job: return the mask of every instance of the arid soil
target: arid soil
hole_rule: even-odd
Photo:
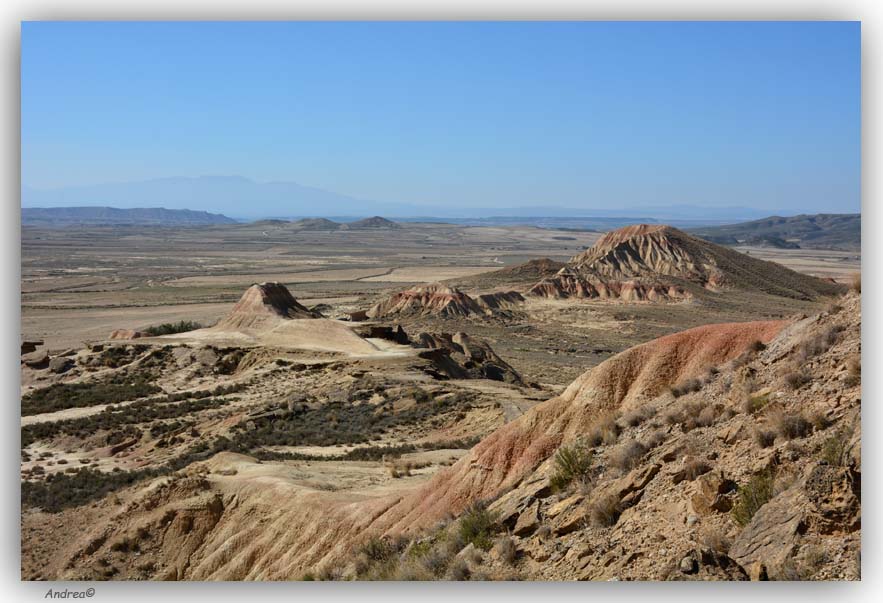
[[[23,231],[23,340],[45,340],[22,356],[22,578],[27,579],[295,580],[300,579],[858,579],[860,542],[860,294],[772,266],[761,276],[740,277],[759,262],[711,246],[697,274],[690,241],[667,231],[662,247],[640,244],[641,230],[611,234],[593,250],[600,234],[533,229],[384,224],[374,219],[362,230],[325,230],[279,222],[198,229]],[[690,292],[683,296],[546,296],[530,290],[568,269],[585,278],[585,257],[605,280],[655,282]],[[598,270],[598,252],[624,243],[634,249],[615,274]]]

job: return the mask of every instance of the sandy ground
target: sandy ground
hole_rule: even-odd
[[[761,259],[776,262],[796,271],[821,277],[829,277],[845,283],[849,282],[851,275],[861,270],[861,257],[860,253],[844,251],[804,249],[781,249],[758,247],[742,246],[735,249]]]
[[[418,283],[426,283],[470,276],[493,270],[493,266],[465,266],[461,267],[441,266],[412,267],[408,268],[396,268],[387,274],[362,278],[358,280],[370,282]]]

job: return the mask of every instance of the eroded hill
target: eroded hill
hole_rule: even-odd
[[[222,452],[121,495],[117,504],[104,507],[110,519],[68,552],[63,576],[96,576],[110,566],[121,577],[196,579],[403,578],[501,579],[855,579],[859,577],[861,464],[860,447],[860,298],[852,293],[820,314],[789,321],[711,325],[660,338],[621,353],[578,378],[563,394],[536,406],[482,440],[457,462],[420,484],[376,485],[329,491],[317,485],[317,464],[266,460]]]

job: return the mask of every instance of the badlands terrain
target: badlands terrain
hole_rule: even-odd
[[[396,223],[374,218],[342,226],[322,219],[181,228],[22,227],[21,516],[22,579],[281,580],[319,579],[630,580],[859,579],[860,575],[861,423],[860,265],[856,253],[776,248],[776,263],[660,225],[634,225],[608,233]]]

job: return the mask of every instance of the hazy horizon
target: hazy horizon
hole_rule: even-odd
[[[698,23],[151,23],[27,22],[22,24],[22,206],[45,206],[54,198],[64,205],[142,206],[197,209],[241,217],[312,214],[317,203],[348,215],[361,203],[367,214],[426,215],[440,208],[453,212],[531,210],[624,213],[656,208],[689,207],[714,216],[745,208],[745,216],[860,212],[860,24],[848,22]],[[236,192],[185,183],[204,175],[226,174]]]

